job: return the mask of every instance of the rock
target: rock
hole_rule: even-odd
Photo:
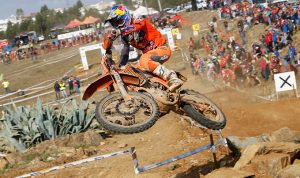
[[[101,147],[103,145],[105,145],[105,142],[100,142]]]
[[[128,146],[127,144],[123,143],[117,146],[120,148],[124,148]]]
[[[300,132],[298,131],[291,130],[291,129],[287,127],[283,127],[285,128],[282,128],[273,132],[271,135],[270,140],[273,142],[289,142],[300,143]]]
[[[295,159],[293,163],[294,164],[300,164],[300,160],[299,159]]]
[[[205,178],[249,178],[254,177],[254,174],[249,172],[239,170],[235,170],[231,168],[220,168],[222,169],[218,169],[206,175]]]
[[[76,149],[71,147],[62,147],[58,149],[59,154],[58,155],[59,157],[62,156],[70,157],[74,155],[75,155],[76,151]]]
[[[91,145],[95,146],[99,145],[102,140],[103,142],[103,139],[100,134],[97,133],[93,131],[88,131],[84,133],[84,140],[83,140],[86,145]]]
[[[264,143],[259,143],[252,145],[248,146],[243,152],[240,158],[237,162],[234,167],[234,169],[239,169],[245,166],[250,163],[252,159],[254,159],[255,156],[260,155],[264,155],[272,153],[277,153],[288,154],[290,158],[290,160],[294,160],[294,157],[299,154],[300,154],[300,144],[298,144],[287,142],[266,142]]]
[[[299,178],[300,176],[300,164],[292,164],[294,165],[290,165],[280,171],[275,178]]]
[[[182,166],[180,165],[182,164],[174,163],[176,164],[172,164],[169,168],[170,170],[174,170]]]
[[[6,157],[6,155],[1,153],[0,154],[0,158]]]
[[[267,176],[274,177],[278,174],[278,172],[289,165],[290,165],[291,159],[290,161],[290,157],[288,154],[272,153],[271,154],[263,155],[256,156],[255,158],[251,160],[251,165],[259,174]]]
[[[250,145],[262,142],[268,142],[269,140],[269,136],[265,134],[262,134],[262,135],[255,137],[243,137],[231,136],[227,137],[227,142],[228,140],[239,150],[241,150],[245,148]]]
[[[103,142],[103,139],[100,134],[99,134],[95,132],[90,130],[91,131],[89,131],[82,133],[71,135],[66,146],[72,146],[74,147],[82,145],[95,146],[99,145],[102,140]]]
[[[52,161],[56,159],[56,158],[50,156],[50,157],[47,158],[46,161]]]
[[[32,161],[30,161],[29,165],[30,163],[31,167],[35,168],[38,167],[46,167],[47,165],[47,163],[46,163],[39,158],[37,158],[33,159]]]
[[[243,152],[240,158],[236,164],[235,163],[234,169],[237,170],[245,166],[256,156],[257,152],[261,149],[261,145],[259,144],[253,144],[255,145],[251,145],[247,147],[246,148]]]
[[[5,159],[0,159],[0,170],[2,170],[6,168],[8,166],[9,162]]]

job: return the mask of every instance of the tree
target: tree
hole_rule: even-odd
[[[192,10],[195,11],[197,10],[197,1],[196,0],[192,0],[191,2],[192,6]]]
[[[24,32],[31,30],[33,29],[29,29],[30,24],[33,23],[31,19],[25,19],[27,20],[23,20],[20,24],[20,28],[19,31]]]
[[[19,25],[18,23],[14,25],[15,24],[13,24],[9,21],[7,24],[7,26],[6,35],[8,39],[14,39],[14,38],[19,32]]]
[[[79,9],[83,7],[83,3],[79,0],[77,1],[75,6]]]
[[[0,40],[3,39],[7,38],[6,37],[6,36],[5,32],[1,31],[0,32]]]
[[[16,16],[18,20],[22,20],[23,15],[24,17],[24,12],[22,8],[18,8],[17,10],[16,8]]]
[[[89,8],[91,9],[85,10],[85,17],[91,16],[96,17],[100,17],[99,11],[98,10],[94,8]]]

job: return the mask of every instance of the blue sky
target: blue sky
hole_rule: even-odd
[[[45,4],[50,8],[68,7],[68,5],[71,6],[77,2],[77,0],[0,0],[0,19],[4,19],[10,16],[11,15],[16,13],[16,9],[21,8],[24,10],[26,16],[27,15],[32,12],[38,12],[43,5]],[[84,3],[82,4],[94,4],[100,2],[100,0],[82,0],[80,1]],[[111,1],[109,0],[104,0],[107,1]]]

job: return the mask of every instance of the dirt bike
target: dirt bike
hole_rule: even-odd
[[[92,96],[95,92],[106,88],[109,93],[96,104],[96,120],[106,129],[120,133],[135,133],[143,131],[153,126],[161,115],[173,111],[179,114],[185,114],[206,128],[216,130],[223,129],[226,124],[226,119],[222,111],[210,99],[196,91],[190,90],[183,90],[179,89],[174,92],[170,92],[168,82],[151,73],[132,66],[131,64],[127,64],[123,70],[119,68],[112,59],[111,55],[105,55],[102,59],[102,66],[105,72],[97,81],[88,86],[83,96],[83,100],[86,100]],[[187,79],[179,73],[176,73],[181,80],[186,81]]]

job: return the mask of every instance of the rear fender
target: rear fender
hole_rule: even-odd
[[[113,88],[113,84],[114,82],[112,78],[108,73],[107,75],[103,76],[96,81],[89,85],[85,91],[83,96],[82,99],[85,100],[89,99],[96,91],[99,91],[105,88],[107,88],[108,92],[111,92]],[[121,77],[125,85],[130,85],[139,86],[140,82],[139,78],[131,75],[125,74],[120,74]]]

